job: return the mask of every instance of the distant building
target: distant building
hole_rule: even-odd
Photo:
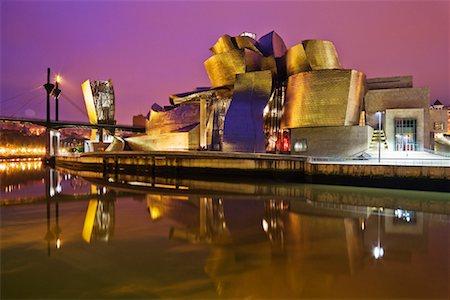
[[[146,127],[147,119],[144,115],[141,114],[133,116],[132,123],[133,126],[136,127],[141,127],[145,128]]]
[[[429,107],[430,119],[430,149],[433,149],[437,152],[450,152],[450,140],[444,136],[449,130],[449,109],[442,104],[438,99]]]
[[[447,129],[446,135],[450,135],[450,106],[448,106],[447,109],[447,113],[448,117],[446,118],[448,118],[447,121],[447,125],[448,131]]]

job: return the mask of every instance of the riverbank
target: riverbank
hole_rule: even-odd
[[[336,184],[344,185],[410,189],[417,190],[450,191],[450,167],[442,166],[399,165],[381,163],[377,164],[360,161],[315,161],[307,157],[300,156],[269,154],[209,152],[135,152],[125,151],[123,152],[108,152],[86,153],[76,157],[68,156],[60,156],[56,158],[56,166],[78,171],[91,171],[105,174],[132,174],[156,177],[187,178],[211,178],[230,177],[244,181],[256,178],[270,178],[276,180],[282,180],[302,182]]]

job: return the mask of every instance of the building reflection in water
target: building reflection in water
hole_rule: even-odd
[[[390,272],[396,276],[408,268],[421,260],[435,264],[429,257],[432,247],[436,247],[436,235],[433,244],[428,242],[428,235],[433,229],[431,224],[432,218],[441,218],[448,223],[448,214],[430,214],[399,207],[389,199],[384,202],[392,208],[383,207],[382,201],[384,196],[375,195],[365,202],[374,200],[374,208],[356,204],[360,193],[325,192],[314,187],[302,186],[293,197],[259,196],[258,200],[249,197],[212,193],[221,196],[206,196],[197,194],[191,189],[188,193],[174,189],[168,183],[156,189],[141,185],[140,194],[132,192],[133,198],[119,198],[133,207],[135,201],[144,201],[150,220],[142,219],[142,231],[136,230],[135,216],[140,212],[126,210],[127,219],[120,215],[125,225],[120,230],[131,228],[130,234],[148,234],[148,226],[160,231],[163,239],[168,234],[170,251],[158,253],[175,260],[171,255],[186,255],[185,247],[181,247],[183,253],[177,252],[176,243],[190,242],[196,256],[201,253],[202,279],[213,285],[218,295],[233,298],[252,297],[256,298],[321,297],[329,298],[332,290],[336,289],[336,297],[346,298],[349,286],[360,284],[373,292],[376,286],[389,286],[382,277]],[[114,236],[116,214],[124,213],[116,210],[115,202],[117,197],[124,195],[112,188],[123,182],[106,187],[100,181],[88,185],[89,191],[82,195],[63,195],[64,191],[79,185],[84,188],[76,178],[48,169],[45,182],[46,197],[37,201],[46,204],[46,227],[40,228],[47,243],[48,255],[52,249],[71,248],[74,235],[80,243],[98,241],[109,242]],[[60,222],[66,215],[60,216],[60,209],[70,202],[81,201],[76,207],[81,208],[80,221],[61,229]],[[148,239],[149,249],[153,246],[154,240]],[[346,204],[339,202],[340,197],[345,197]],[[39,217],[43,222],[43,211],[39,211]],[[143,210],[141,203],[137,203],[137,209]],[[373,287],[368,285],[367,281],[374,281]],[[399,283],[399,288],[404,288],[404,283]],[[171,222],[159,222],[166,218]],[[172,268],[169,263],[163,268]],[[71,234],[71,228],[75,228],[75,233]],[[79,232],[82,226],[82,238]]]
[[[267,235],[271,244],[274,249],[283,251],[284,245],[284,219],[282,215],[283,211],[289,210],[289,201],[275,200],[268,200],[264,202],[264,216],[262,220],[262,227],[264,231]]]
[[[116,192],[103,186],[91,185],[90,201],[89,201],[82,232],[82,236],[85,241],[89,243],[93,241],[98,241],[109,242],[112,238],[114,234],[115,222],[115,208]],[[60,198],[62,195],[62,181],[69,181],[70,187],[76,190],[85,187],[85,183],[82,183],[78,177],[72,177],[66,174],[62,175],[59,171],[49,168],[45,168],[45,181],[46,214],[47,228],[44,238],[47,242],[47,252],[50,257],[53,242],[56,249],[62,248],[62,230],[59,224],[60,217],[59,212]],[[52,220],[52,203],[54,206],[54,226],[51,225]],[[65,196],[65,200],[69,200],[78,197],[75,195]]]
[[[230,243],[230,234],[226,224],[223,206],[223,201],[221,198],[207,197],[199,197],[198,200],[193,202],[198,208],[198,223],[197,227],[179,228],[171,227],[169,235],[170,239],[177,239],[186,240],[192,243],[204,243],[208,244],[215,243]]]
[[[93,199],[89,201],[83,228],[82,235],[83,239],[88,243],[95,241],[109,242],[113,238],[115,225],[115,203],[116,197],[115,192],[104,187],[92,185],[92,191]]]
[[[417,220],[421,213],[396,209],[361,207],[311,201],[286,201],[282,200],[250,201],[253,206],[247,216],[249,221],[256,222],[255,215],[259,212],[259,227],[265,235],[265,240],[261,236],[256,241],[252,230],[251,242],[245,240],[245,229],[234,224],[231,231],[225,216],[224,202],[228,205],[233,203],[222,198],[190,196],[187,202],[197,210],[190,213],[197,215],[197,219],[184,219],[185,228],[171,227],[169,235],[170,239],[186,241],[193,244],[204,244],[209,246],[209,255],[205,262],[204,270],[215,284],[217,293],[223,296],[247,295],[261,297],[270,295],[262,293],[261,287],[268,284],[280,296],[284,296],[279,287],[286,287],[286,296],[304,289],[321,290],[319,282],[326,283],[345,274],[355,277],[375,261],[384,258],[386,254],[385,247],[395,248],[385,240],[398,238],[398,233],[416,232],[420,234],[423,223]],[[178,208],[186,213],[186,206],[170,206],[171,199],[168,195],[164,201],[160,195],[147,196],[147,206],[151,220],[180,215],[175,212]],[[236,215],[248,213],[235,211],[227,216],[234,220]],[[249,282],[248,286],[240,287],[243,281]],[[294,278],[302,278],[301,283]],[[308,274],[307,279],[301,274]],[[180,217],[173,220],[180,221]]]

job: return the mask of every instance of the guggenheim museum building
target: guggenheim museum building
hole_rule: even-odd
[[[210,87],[200,87],[195,90],[170,96],[170,105],[164,106],[153,104],[147,116],[145,134],[124,139],[116,138],[107,150],[203,150],[233,152],[252,152],[289,153],[299,155],[335,157],[352,157],[381,147],[391,151],[421,151],[425,149],[450,149],[450,144],[444,135],[448,130],[448,112],[438,101],[430,107],[429,87],[414,87],[412,77],[406,76],[368,79],[362,71],[342,67],[336,48],[331,41],[319,40],[306,40],[288,49],[280,36],[275,32],[271,32],[257,39],[255,34],[245,32],[238,36],[222,35],[210,49],[213,55],[203,63],[211,83]]]

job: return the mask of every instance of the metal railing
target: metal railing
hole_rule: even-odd
[[[444,158],[385,158],[381,157],[381,161],[379,163],[377,158],[363,159],[348,158],[326,157],[310,157],[306,160],[310,163],[329,163],[342,164],[375,165],[393,165],[416,166],[431,166],[450,167],[450,158],[442,157]]]

